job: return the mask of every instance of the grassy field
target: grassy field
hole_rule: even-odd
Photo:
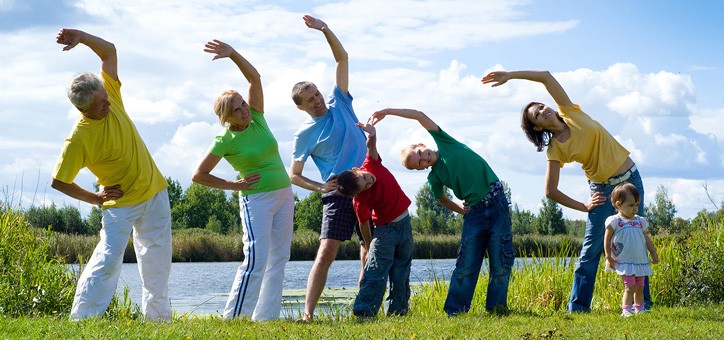
[[[0,209],[0,339],[147,339],[224,339],[250,338],[257,339],[334,338],[465,339],[512,338],[523,339],[546,338],[633,338],[656,339],[701,338],[724,339],[724,217],[717,217],[695,231],[655,239],[661,263],[655,266],[651,281],[651,291],[655,306],[652,312],[630,318],[619,317],[623,284],[617,275],[599,270],[590,314],[569,314],[564,311],[573,278],[573,269],[568,260],[572,245],[567,242],[553,250],[535,252],[539,254],[515,269],[511,277],[508,298],[509,311],[506,315],[490,314],[483,309],[488,275],[481,275],[476,288],[470,313],[449,319],[442,310],[449,284],[440,280],[417,286],[410,301],[410,313],[403,317],[380,317],[362,322],[349,314],[350,297],[342,298],[312,324],[296,324],[293,319],[258,323],[243,319],[224,321],[217,316],[176,315],[171,323],[156,323],[142,320],[138,307],[130,304],[127,296],[115,298],[103,318],[74,322],[67,320],[77,274],[67,272],[61,258],[50,256],[54,237],[50,232],[30,228],[18,212]]]
[[[284,321],[258,323],[242,320],[224,321],[218,318],[178,318],[169,323],[157,323],[141,321],[103,319],[72,322],[64,318],[0,318],[0,336],[9,339],[249,339],[300,339],[304,338],[325,339],[359,339],[372,338],[395,339],[540,339],[544,338],[595,339],[615,338],[648,339],[724,339],[724,305],[704,307],[678,308],[657,308],[651,312],[629,318],[623,318],[612,312],[593,312],[589,314],[572,314],[561,312],[539,314],[513,311],[508,315],[500,316],[483,313],[475,313],[449,318],[442,313],[426,316],[413,312],[403,317],[381,317],[371,321],[359,322],[351,319],[339,321],[321,320],[306,324]]]

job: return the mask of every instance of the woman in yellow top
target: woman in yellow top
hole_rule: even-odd
[[[606,130],[597,122],[580,109],[579,105],[572,103],[565,91],[553,76],[547,71],[493,71],[481,79],[484,84],[492,83],[493,87],[502,85],[511,79],[522,79],[542,83],[558,106],[558,111],[542,103],[531,102],[522,109],[521,126],[527,137],[536,147],[539,152],[545,148],[548,160],[545,184],[545,193],[547,197],[569,208],[588,213],[581,254],[575,270],[573,286],[567,309],[571,312],[586,312],[590,310],[596,275],[603,248],[606,218],[616,213],[615,208],[607,198],[618,183],[629,182],[635,185],[643,197],[644,190],[640,175],[627,150]],[[561,166],[570,162],[577,162],[581,164],[589,183],[591,195],[586,202],[581,202],[561,192],[558,187]],[[649,309],[652,304],[647,279],[644,291],[645,308]],[[637,213],[643,217],[644,199],[640,199]]]

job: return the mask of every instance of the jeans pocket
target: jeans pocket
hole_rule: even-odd
[[[501,246],[503,262],[503,266],[508,269],[508,268],[512,268],[515,258],[515,251],[513,247],[512,237],[513,237],[512,233],[501,234]]]

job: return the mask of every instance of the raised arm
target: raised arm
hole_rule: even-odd
[[[555,78],[547,71],[513,71],[509,72],[503,71],[494,71],[482,78],[483,84],[493,83],[492,87],[503,85],[510,79],[523,79],[538,82],[543,84],[550,95],[559,106],[567,106],[572,104],[572,103],[565,91]]]
[[[348,94],[348,82],[349,78],[348,73],[348,54],[336,36],[329,28],[325,22],[306,14],[304,17],[305,24],[310,28],[322,31],[326,39],[332,50],[337,65],[336,70],[336,83],[343,93]]]
[[[212,60],[215,60],[225,58],[229,58],[235,63],[249,83],[248,103],[250,107],[259,112],[264,112],[264,104],[262,84],[260,75],[250,62],[249,62],[231,46],[219,40],[215,40],[206,42],[204,51],[215,55]]]
[[[417,120],[426,130],[435,131],[439,131],[439,126],[432,120],[422,112],[417,110],[405,109],[396,109],[389,108],[382,110],[378,111],[372,114],[368,120],[368,124],[376,125],[380,121],[387,115],[392,115],[410,119]]]
[[[368,136],[366,143],[367,148],[369,157],[374,160],[378,160],[379,156],[378,151],[376,145],[376,128],[371,124],[369,122],[365,124],[358,122],[356,125],[361,128],[366,132],[367,132]]]
[[[111,43],[98,37],[76,29],[62,28],[56,36],[56,42],[63,45],[67,45],[63,49],[64,52],[72,49],[80,43],[81,43],[87,46],[97,54],[101,60],[101,69],[112,78],[118,82],[116,47]]]

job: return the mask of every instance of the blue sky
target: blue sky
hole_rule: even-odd
[[[293,84],[301,80],[313,80],[326,95],[333,86],[334,60],[322,34],[303,25],[302,16],[307,13],[325,20],[340,39],[350,55],[350,87],[358,117],[363,121],[374,111],[388,107],[403,107],[423,110],[445,130],[480,153],[511,188],[514,204],[537,213],[542,198],[546,155],[537,153],[518,128],[520,107],[532,100],[553,103],[540,85],[516,80],[497,88],[484,87],[478,80],[490,70],[549,69],[581,108],[603,124],[630,151],[644,178],[646,200],[651,202],[658,186],[665,185],[681,217],[692,218],[700,209],[714,209],[703,189],[705,185],[716,203],[724,201],[724,98],[720,84],[724,74],[724,32],[720,17],[724,4],[718,1],[577,1],[573,7],[568,1],[280,1],[26,1],[0,0],[0,114],[5,124],[0,133],[0,196],[22,207],[51,202],[76,205],[86,214],[90,206],[62,195],[49,186],[50,175],[63,142],[78,115],[65,96],[66,85],[76,72],[99,70],[98,58],[84,45],[63,53],[54,38],[61,27],[79,28],[116,43],[125,105],[162,172],[188,187],[193,170],[220,128],[211,109],[214,96],[228,88],[247,93],[243,77],[229,60],[214,61],[202,51],[204,42],[216,38],[231,44],[256,66],[263,77],[267,118],[278,141],[283,161],[290,162],[293,133],[307,115],[296,109],[288,95]],[[397,162],[400,147],[416,141],[434,145],[426,132],[412,122],[391,118],[378,125],[379,145],[383,159],[411,198],[425,182],[426,172],[406,171]],[[560,189],[581,201],[587,197],[587,184],[579,165],[573,164],[563,168]],[[93,175],[84,170],[75,182],[92,190]],[[235,177],[232,168],[222,163],[214,172],[225,178]],[[305,174],[317,180],[318,173],[311,162],[305,166]],[[563,208],[566,217],[583,218],[585,214]],[[301,197],[309,193],[295,187]]]

